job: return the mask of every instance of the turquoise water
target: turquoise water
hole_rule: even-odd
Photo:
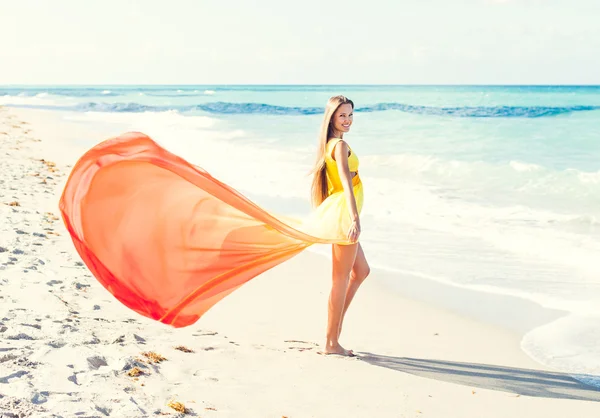
[[[274,212],[303,216],[308,213],[309,177],[324,105],[331,95],[344,94],[356,102],[356,113],[351,132],[344,137],[360,157],[365,196],[361,242],[371,263],[417,280],[421,276],[456,286],[522,297],[568,313],[565,318],[532,331],[523,339],[523,349],[538,360],[600,385],[600,334],[600,262],[600,87],[518,86],[113,86],[88,87],[17,86],[0,88],[0,104],[69,111],[69,118],[90,123],[117,124],[148,133],[171,150],[212,173]]]

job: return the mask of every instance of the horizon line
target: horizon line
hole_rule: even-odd
[[[400,84],[380,83],[376,84],[354,83],[310,84],[292,83],[274,83],[270,84],[258,83],[233,83],[229,84],[223,83],[194,84],[190,83],[177,84],[173,83],[146,83],[142,84],[126,83],[92,83],[88,84],[82,83],[76,83],[72,84],[64,83],[56,83],[52,84],[40,83],[16,83],[12,84],[0,84],[0,87],[43,87],[56,86],[71,87],[84,86],[88,87],[92,86],[136,86],[140,87],[163,86],[239,86],[270,86],[293,87],[314,87],[337,86],[376,87],[384,87],[388,86],[399,87],[497,87],[600,87],[600,84],[578,84],[572,83],[550,84],[505,84],[499,83],[495,84],[479,83],[474,84],[460,83],[422,83]]]

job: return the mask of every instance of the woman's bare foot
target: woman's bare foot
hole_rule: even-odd
[[[325,350],[321,353],[326,354],[332,354],[346,356],[354,356],[354,354],[352,350],[348,350],[344,348],[343,348],[339,343],[334,345],[330,344],[326,345]]]

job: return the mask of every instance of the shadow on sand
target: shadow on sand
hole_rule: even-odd
[[[357,353],[362,361],[378,366],[422,377],[480,388],[512,393],[525,396],[555,398],[579,400],[600,402],[600,389],[585,384],[564,373],[525,369],[510,367],[415,358],[386,356],[365,352]],[[598,378],[595,376],[587,376],[591,378]]]

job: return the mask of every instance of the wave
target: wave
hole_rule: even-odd
[[[25,90],[21,89],[8,88],[10,89],[0,89],[0,96],[38,97],[44,97],[49,95],[69,97],[113,97],[122,95],[122,92],[115,92],[102,88],[89,88],[81,89],[59,88],[29,89]]]
[[[583,105],[559,107],[537,106],[514,106],[442,107],[420,106],[397,103],[380,103],[372,106],[356,107],[355,112],[373,112],[394,111],[429,116],[477,118],[528,118],[551,117],[570,113],[600,110],[600,106]],[[204,112],[218,114],[256,114],[279,115],[313,115],[323,113],[324,108],[318,107],[297,107],[281,106],[259,103],[212,102],[193,105],[181,105],[161,106],[145,105],[133,102],[123,103],[87,102],[68,107],[60,107],[64,110],[108,112],[140,112],[155,111]]]
[[[593,210],[593,214],[598,214],[597,208],[600,201],[600,171],[584,171],[573,168],[557,169],[527,162],[515,161],[493,163],[482,160],[470,161],[443,158],[432,155],[414,154],[407,153],[390,155],[369,155],[364,157],[370,175],[376,176],[378,180],[400,178],[405,182],[431,185],[439,195],[447,197],[460,193],[463,198],[474,200],[484,199],[497,204],[512,204],[519,202],[535,207],[555,207],[570,208],[577,213]],[[581,219],[581,224],[598,227],[594,218],[590,220]]]
[[[600,106],[587,106],[583,105],[575,106],[556,107],[542,106],[508,106],[444,107],[416,106],[397,103],[381,103],[376,105],[357,108],[357,111],[366,112],[372,112],[392,110],[425,115],[442,116],[491,118],[514,117],[533,118],[558,115],[583,111],[588,111],[599,110]]]

